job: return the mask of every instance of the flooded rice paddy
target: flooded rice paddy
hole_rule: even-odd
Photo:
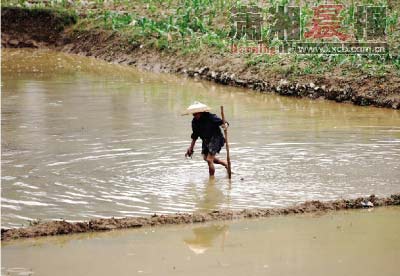
[[[359,107],[347,104],[281,97],[164,74],[153,74],[92,59],[44,50],[16,50],[2,49],[2,208],[2,227],[18,227],[33,219],[64,219],[74,221],[103,217],[138,216],[225,208],[230,209],[285,206],[308,200],[328,200],[373,194],[384,195],[400,192],[400,111]],[[193,159],[185,159],[184,154],[190,143],[190,117],[179,114],[195,100],[208,103],[218,115],[220,105],[224,105],[226,117],[230,123],[231,156],[234,174],[232,180],[228,181],[225,170],[218,166],[215,180],[209,180],[207,166],[201,156],[201,141],[197,142]]]
[[[302,215],[282,217],[272,217],[267,219],[212,223],[198,225],[174,226],[138,229],[101,233],[82,234],[24,240],[4,243],[2,250],[2,274],[11,276],[27,275],[88,275],[214,275],[297,275],[301,276],[320,275],[345,276],[356,275],[373,276],[377,275],[394,276],[398,275],[398,262],[400,255],[400,240],[399,207],[390,207],[373,210],[343,211],[321,215]]]

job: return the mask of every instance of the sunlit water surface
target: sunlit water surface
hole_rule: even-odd
[[[221,208],[240,209],[244,208],[285,206],[308,200],[327,200],[372,194],[385,195],[400,191],[400,111],[358,107],[353,105],[276,96],[163,74],[152,74],[87,58],[48,51],[14,50],[2,49],[2,226],[16,227],[32,219],[51,219],[84,220],[100,217],[142,216],[157,213],[191,212]],[[223,105],[230,124],[229,132],[234,176],[229,182],[223,168],[218,166],[215,181],[209,181],[207,166],[202,159],[199,141],[193,159],[185,159],[184,154],[190,143],[191,117],[179,115],[195,99],[207,103],[219,114],[219,106]]]

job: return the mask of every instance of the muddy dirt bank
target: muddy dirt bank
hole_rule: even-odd
[[[62,41],[61,38],[65,28],[74,24],[77,22],[77,17],[67,12],[54,11],[49,9],[25,9],[8,7],[1,10],[1,31],[2,47],[11,48],[30,48],[51,47],[56,45]]]
[[[9,240],[23,238],[27,238],[89,232],[105,231],[118,229],[135,228],[150,226],[178,224],[186,224],[238,219],[251,218],[259,218],[282,215],[324,212],[351,209],[359,209],[364,208],[386,206],[400,205],[400,194],[394,194],[389,197],[383,198],[379,198],[373,195],[366,197],[362,197],[355,199],[329,201],[325,202],[317,201],[310,201],[290,207],[284,208],[254,209],[245,209],[240,211],[224,210],[217,210],[206,213],[197,213],[191,214],[183,213],[179,213],[172,215],[159,215],[155,214],[150,217],[117,218],[101,219],[94,219],[87,222],[82,222],[72,223],[65,221],[54,221],[44,222],[25,228],[1,229],[1,240]]]
[[[263,92],[273,92],[285,96],[304,97],[314,99],[326,99],[338,102],[350,102],[357,105],[366,106],[373,106],[400,109],[400,77],[392,72],[382,76],[356,75],[342,76],[338,73],[332,72],[330,74],[294,76],[289,73],[281,74],[267,67],[249,65],[244,58],[237,54],[229,53],[180,54],[148,48],[116,32],[98,29],[84,30],[79,30],[67,27],[74,23],[73,19],[67,20],[65,16],[61,16],[62,20],[55,20],[56,16],[49,13],[39,16],[34,13],[27,13],[16,8],[2,8],[2,47],[50,47],[65,52],[95,57],[108,61],[132,66],[156,72],[164,72],[182,74],[192,77],[204,79],[227,85],[244,87]]]
[[[366,76],[352,76],[322,75],[318,76],[312,75],[301,76],[281,75],[265,68],[254,66],[249,66],[243,57],[230,54],[213,54],[205,55],[191,54],[178,56],[143,48],[139,45],[130,43],[127,39],[121,37],[117,34],[101,31],[85,32],[71,32],[67,35],[65,46],[59,48],[63,51],[99,58],[112,62],[134,66],[151,71],[182,74],[192,77],[212,81],[221,84],[248,88],[262,92],[274,92],[282,96],[302,97],[314,99],[326,99],[338,102],[350,102],[356,105],[386,107],[400,110],[400,78],[394,75],[387,75],[380,77]]]

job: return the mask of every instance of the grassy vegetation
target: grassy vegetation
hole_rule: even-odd
[[[235,7],[239,9],[244,5],[238,0],[170,0],[106,1],[98,0],[89,2],[83,1],[74,1],[55,0],[51,1],[36,1],[35,7],[43,6],[72,11],[81,15],[76,29],[102,29],[115,31],[127,37],[133,43],[171,53],[181,54],[198,53],[217,53],[228,56],[232,54],[229,46],[233,43],[242,46],[250,46],[256,44],[245,37],[238,39],[232,38],[232,14],[230,8]],[[400,60],[399,56],[400,42],[400,36],[399,17],[400,5],[399,1],[381,0],[359,0],[355,4],[376,5],[389,5],[386,21],[387,31],[387,40],[390,46],[390,53],[383,56],[359,55],[308,55],[292,54],[278,55],[242,54],[249,66],[258,66],[282,74],[295,76],[313,74],[326,74],[332,71],[343,75],[354,74],[364,74],[379,76],[392,72],[400,73]],[[312,5],[324,1],[320,0],[310,1],[292,0],[268,0],[264,1],[252,1],[260,5],[265,18],[270,14],[268,7],[290,3],[301,4],[302,10],[300,24],[303,31],[307,29],[313,17]],[[349,33],[355,32],[352,28],[354,19],[354,4],[349,0],[349,5],[341,13],[344,30]],[[266,20],[262,30],[262,40],[265,45],[272,46],[281,43],[273,35],[273,23]],[[3,1],[3,5],[11,5],[32,6],[26,1]],[[344,3],[346,0],[336,2]]]

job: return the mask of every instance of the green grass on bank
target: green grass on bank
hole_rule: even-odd
[[[102,29],[114,31],[128,38],[132,44],[139,44],[145,47],[176,54],[205,53],[218,53],[225,56],[232,55],[230,47],[232,43],[243,46],[255,45],[251,40],[245,38],[239,39],[232,39],[232,7],[241,8],[244,4],[237,0],[167,0],[109,1],[66,1],[62,0],[36,1],[3,1],[2,5],[17,5],[30,8],[47,7],[59,10],[66,10],[78,13],[79,19],[75,30]],[[365,74],[375,76],[380,76],[394,72],[400,75],[400,60],[399,56],[400,42],[400,28],[399,24],[400,2],[392,0],[349,0],[348,3],[383,6],[389,6],[386,18],[387,34],[387,40],[390,46],[390,52],[382,56],[362,55],[329,55],[319,54],[309,55],[291,54],[279,55],[241,54],[248,66],[255,66],[287,76],[294,76],[326,74],[334,72],[339,75]],[[266,18],[269,14],[269,7],[290,3],[302,6],[301,26],[303,30],[308,27],[312,19],[312,4],[322,2],[321,0],[310,1],[268,0],[266,1],[252,1],[260,6]],[[273,46],[276,41],[272,36],[273,23],[268,21],[263,24],[262,37],[264,45]],[[352,26],[354,9],[349,5],[341,14],[343,25]],[[350,32],[354,31],[349,27],[345,30]],[[346,0],[336,2],[344,3]]]

